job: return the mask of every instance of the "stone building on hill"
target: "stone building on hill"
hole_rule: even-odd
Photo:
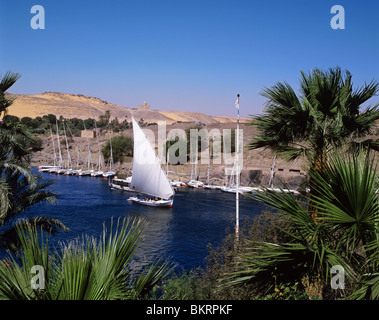
[[[94,129],[89,129],[85,130],[81,130],[81,135],[79,135],[83,138],[87,138],[88,137],[90,139],[95,138],[97,137],[97,133],[100,134],[100,129],[97,129],[97,131]]]
[[[148,105],[146,101],[142,104],[144,105],[138,105],[138,110],[141,111],[150,111],[150,105]]]

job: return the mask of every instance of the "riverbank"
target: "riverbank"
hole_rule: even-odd
[[[273,161],[273,157],[269,152],[260,150],[248,150],[246,146],[257,133],[255,128],[245,124],[241,124],[240,127],[243,131],[244,150],[243,157],[243,167],[241,175],[241,185],[248,186],[267,185],[270,179]],[[87,143],[87,137],[76,137],[68,139],[68,151],[64,137],[60,138],[62,158],[65,163],[70,156],[74,168],[81,167],[87,169],[89,151],[95,171],[99,162],[99,146],[96,138],[89,138]],[[305,181],[305,173],[303,170],[303,163],[299,161],[291,163],[286,163],[278,158],[276,161],[274,184],[278,186],[286,184],[292,189],[301,188]],[[52,165],[54,162],[54,151],[51,136],[47,135],[41,135],[42,143],[42,150],[34,153],[32,160],[32,166],[47,165]],[[191,178],[191,173],[195,169],[191,163],[176,165],[169,165],[168,179],[181,180],[187,183]],[[209,178],[210,184],[219,185],[223,185],[226,183],[225,176],[225,165],[222,158],[221,164],[217,164],[213,160],[209,172]],[[112,165],[112,169],[116,171],[118,177],[123,178],[130,175],[132,164],[132,158],[126,157],[123,163],[117,163]],[[197,174],[192,175],[205,183],[208,183],[208,170],[209,164],[199,162],[197,169]],[[225,129],[235,129],[235,123],[232,122],[228,123],[219,123],[203,127],[208,130],[217,129],[222,132]],[[173,129],[187,129],[195,126],[195,123],[177,123],[166,126],[166,136],[169,131]],[[100,147],[109,140],[109,136],[106,132],[99,136],[100,143]],[[154,125],[147,128],[153,132],[156,137],[158,133],[158,126]],[[112,136],[121,135],[131,136],[131,129],[121,133],[113,133]],[[57,138],[54,135],[54,142],[55,152],[58,156]],[[109,166],[105,167],[108,171]]]

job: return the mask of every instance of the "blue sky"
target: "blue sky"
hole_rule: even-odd
[[[280,81],[287,81],[296,88],[300,70],[308,71],[316,67],[323,69],[336,66],[349,70],[353,75],[353,83],[358,86],[373,79],[379,80],[379,2],[374,0],[350,1],[311,0],[265,1],[244,0],[228,1],[221,0],[131,1],[127,0],[89,1],[0,0],[0,73],[10,70],[21,73],[22,77],[12,88],[13,93],[34,94],[53,91],[94,96],[125,107],[134,107],[146,101],[155,109],[193,111],[222,116],[236,116],[234,105],[237,93],[241,94],[240,105],[241,117],[261,113],[265,99],[259,94],[264,87],[271,86]],[[45,10],[45,30],[33,30],[29,24],[33,15],[29,12],[33,5],[42,5]],[[333,30],[329,24],[333,16],[330,12],[332,5],[342,5],[345,10],[345,30]]]

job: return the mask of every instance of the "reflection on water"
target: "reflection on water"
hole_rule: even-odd
[[[57,204],[38,206],[28,209],[27,214],[47,216],[58,219],[70,228],[69,232],[60,232],[51,239],[55,244],[59,241],[68,241],[84,234],[98,238],[103,230],[103,225],[109,227],[112,218],[137,217],[145,219],[148,224],[141,243],[135,257],[135,264],[142,264],[146,261],[151,261],[151,257],[167,257],[179,267],[188,270],[202,265],[207,254],[207,246],[210,242],[216,248],[226,236],[226,230],[232,231],[234,227],[235,205],[235,195],[215,190],[189,189],[176,193],[173,208],[163,208],[149,207],[131,203],[126,200],[131,194],[121,191],[110,190],[106,180],[102,178],[68,176],[43,173],[44,178],[54,180],[54,184],[48,188],[59,194]],[[263,206],[251,199],[240,196],[240,220],[247,216],[252,217],[261,212]]]

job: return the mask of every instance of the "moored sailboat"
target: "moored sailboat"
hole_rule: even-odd
[[[142,198],[137,196],[128,198],[131,202],[149,206],[162,207],[171,207],[173,204],[174,191],[168,180],[166,175],[161,166],[161,164],[150,143],[134,118],[132,118],[133,126],[134,141],[133,164],[131,184],[132,190],[147,195]]]
[[[204,184],[204,183],[198,180],[190,180],[187,184],[188,187],[195,188],[203,188]]]
[[[97,129],[97,126],[96,121],[94,118],[95,133],[97,138],[98,148],[98,170],[91,173],[91,176],[94,177],[102,177],[104,173],[101,169],[102,165],[102,159],[100,146],[99,133]]]
[[[223,187],[221,186],[214,185],[212,184],[211,186],[210,181],[210,169],[211,161],[211,157],[209,157],[208,169],[207,176],[207,184],[202,186],[204,189],[213,190],[219,190]]]

